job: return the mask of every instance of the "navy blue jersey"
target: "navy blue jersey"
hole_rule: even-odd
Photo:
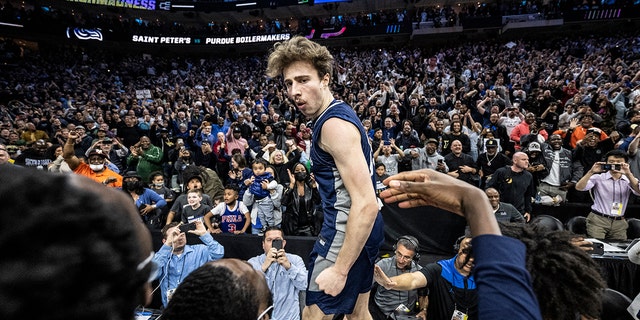
[[[353,154],[360,153],[364,154],[370,173],[370,182],[373,187],[371,192],[375,192],[374,163],[371,147],[367,135],[361,122],[352,108],[342,101],[334,100],[326,110],[314,121],[310,156],[314,175],[322,201],[322,206],[324,213],[324,221],[318,240],[315,245],[314,250],[321,256],[331,261],[335,260],[344,241],[344,234],[351,204],[351,199],[345,187],[333,157],[319,147],[319,141],[324,123],[331,118],[339,118],[354,125],[360,133],[361,145],[361,150],[353,150]],[[379,213],[369,238],[365,246],[369,250],[377,252],[383,236],[382,229],[383,225],[382,218]]]

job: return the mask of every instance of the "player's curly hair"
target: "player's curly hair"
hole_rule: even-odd
[[[296,36],[286,41],[276,43],[270,53],[266,73],[267,75],[274,78],[278,76],[282,75],[284,68],[295,62],[304,61],[311,63],[318,72],[318,77],[322,79],[325,74],[333,75],[333,68],[334,58],[326,47],[318,44],[302,36]]]
[[[574,320],[578,314],[594,318],[600,318],[602,297],[606,284],[599,272],[599,267],[593,259],[585,252],[571,243],[571,239],[576,236],[568,231],[547,231],[528,225],[501,223],[503,235],[518,239],[524,243],[527,251],[526,266],[532,278],[533,288],[538,300],[543,318],[557,320]]]
[[[99,185],[88,189],[86,185],[96,183],[84,177],[53,174],[6,165],[0,165],[0,197],[3,201],[0,207],[0,251],[4,255],[0,262],[0,302],[0,319],[131,319],[134,309],[141,301],[141,289],[149,275],[150,267],[144,274],[136,269],[146,253],[142,253],[134,223],[119,211],[134,209],[123,207],[130,203],[122,193]],[[124,198],[121,203],[104,199],[96,192],[96,188],[104,188],[106,192],[116,193],[107,199],[113,200],[115,196]]]
[[[259,310],[260,302],[265,301],[271,305],[271,296],[266,297],[261,295],[261,291],[269,292],[265,282],[263,290],[256,290],[256,285],[252,283],[253,279],[245,274],[238,274],[226,266],[213,263],[208,263],[195,270],[187,276],[177,289],[162,315],[162,319],[173,320],[214,320],[218,319],[231,320],[255,320]]]

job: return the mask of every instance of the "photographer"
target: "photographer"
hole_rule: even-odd
[[[592,238],[626,240],[628,224],[624,216],[630,194],[640,195],[638,180],[630,171],[627,153],[621,150],[612,150],[606,154],[604,158],[606,162],[596,162],[574,186],[579,191],[592,190],[594,202],[591,207],[591,211],[587,217],[587,235]]]
[[[274,306],[272,318],[280,320],[300,320],[300,311],[299,292],[307,289],[307,270],[304,262],[302,258],[294,254],[288,253],[285,250],[286,242],[283,238],[284,234],[278,227],[268,227],[264,233],[263,238],[262,245],[264,253],[248,260],[254,269],[263,272],[269,288],[273,296],[273,304]]]
[[[194,221],[195,228],[190,230],[183,228],[177,223],[170,223],[162,228],[163,245],[155,254],[153,261],[158,266],[158,270],[156,274],[156,279],[159,279],[163,305],[166,307],[172,295],[178,286],[191,272],[207,262],[217,260],[224,256],[224,247],[212,238],[201,221]],[[187,245],[186,232],[197,235],[204,244],[194,245]]]

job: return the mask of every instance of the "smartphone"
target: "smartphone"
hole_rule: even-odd
[[[283,241],[282,239],[274,239],[272,242],[272,247],[278,250],[282,249]]]
[[[438,158],[437,163],[443,163],[444,162],[443,159],[439,159]]]
[[[621,170],[621,165],[619,164],[603,164],[602,163],[601,168],[603,171],[616,170],[618,171]]]
[[[593,244],[593,250],[589,252],[590,254],[595,255],[603,255],[604,253],[604,245],[603,243],[595,242]]]
[[[191,222],[191,223],[180,225],[179,228],[180,231],[186,233],[190,230],[195,230],[196,228],[195,222]]]

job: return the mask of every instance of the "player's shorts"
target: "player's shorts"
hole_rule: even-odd
[[[322,310],[324,314],[352,314],[359,295],[370,291],[372,287],[374,267],[378,251],[378,246],[374,247],[365,247],[348,273],[345,286],[342,292],[334,297],[321,291],[315,281],[320,272],[335,264],[334,263],[318,255],[315,251],[311,253],[311,262],[309,268],[309,283],[306,295],[306,305],[311,305],[316,304]]]

